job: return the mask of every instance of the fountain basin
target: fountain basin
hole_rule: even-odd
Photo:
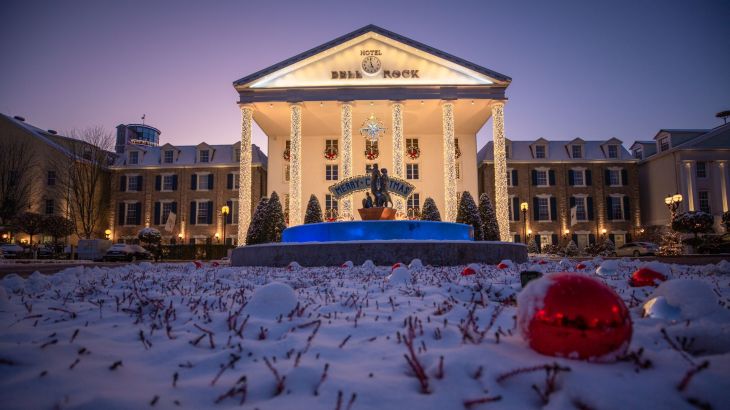
[[[284,230],[282,236],[282,243],[331,242],[363,241],[382,240],[436,240],[459,241],[473,241],[474,235],[472,226],[459,223],[428,221],[413,221],[409,220],[387,221],[372,220],[374,221],[354,221],[307,224],[291,227]]]

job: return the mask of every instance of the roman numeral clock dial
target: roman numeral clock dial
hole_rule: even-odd
[[[376,74],[380,70],[381,66],[381,62],[377,57],[373,56],[368,56],[363,59],[362,64],[362,68],[364,72],[370,75]]]

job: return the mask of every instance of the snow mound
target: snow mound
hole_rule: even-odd
[[[514,262],[509,259],[503,259],[505,260],[501,260],[499,264],[503,264],[507,266],[508,268],[513,269],[515,266]]]
[[[51,287],[51,283],[47,276],[35,270],[26,281],[25,286],[26,291],[33,293],[37,293],[45,291]]]
[[[658,286],[650,297],[651,298],[663,296],[670,305],[680,308],[682,320],[689,320],[698,319],[711,314],[720,309],[717,296],[713,291],[709,284],[697,280],[689,279],[676,279],[664,282]]]
[[[607,260],[602,262],[596,271],[596,274],[603,276],[608,276],[615,275],[619,267],[619,260]]]
[[[388,281],[392,284],[405,284],[411,281],[411,274],[407,268],[401,266],[394,269],[388,277]]]
[[[667,264],[661,262],[655,261],[651,261],[641,265],[641,268],[646,268],[658,273],[662,274],[668,279],[672,277],[672,271],[671,267]]]
[[[720,261],[716,266],[717,271],[720,273],[726,274],[730,274],[730,263],[727,259],[723,259],[725,260]]]
[[[362,264],[362,268],[368,270],[372,270],[376,269],[376,267],[372,260],[368,259]]]
[[[9,297],[5,288],[0,286],[0,311],[8,311],[11,306],[9,299]]]
[[[353,268],[354,264],[353,262],[348,260],[349,261],[344,262],[341,266],[343,268]]]
[[[217,277],[221,279],[232,280],[236,278],[238,272],[233,268],[228,267],[230,268],[221,268],[217,270]]]
[[[8,275],[3,278],[2,282],[2,286],[7,290],[11,292],[19,291],[25,287],[25,279],[24,279],[18,275],[13,273]]]
[[[298,262],[294,261],[293,261],[288,264],[288,269],[291,270],[298,270],[302,268],[300,264]]]
[[[415,259],[413,259],[409,265],[409,269],[419,269],[423,268],[423,264],[421,260],[417,258]]]
[[[274,319],[280,315],[288,315],[296,306],[297,302],[297,298],[293,288],[284,283],[272,282],[256,290],[248,303],[244,309],[244,312],[258,318]]]

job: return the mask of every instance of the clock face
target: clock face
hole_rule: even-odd
[[[364,72],[368,74],[375,74],[380,70],[381,66],[381,62],[377,57],[373,56],[369,56],[364,58],[361,65]]]

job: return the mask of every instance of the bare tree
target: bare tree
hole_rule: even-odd
[[[82,238],[91,239],[97,229],[104,221],[108,214],[110,198],[110,176],[108,167],[113,156],[111,152],[114,142],[112,134],[108,132],[101,126],[93,126],[80,131],[72,131],[67,134],[72,138],[65,145],[70,157],[68,162],[64,164],[57,164],[56,167],[63,176],[61,183],[67,197],[70,218],[73,222],[77,235]]]
[[[34,171],[37,167],[37,158],[33,153],[30,141],[13,138],[0,138],[0,224],[9,224],[23,211],[27,210],[32,196]]]

